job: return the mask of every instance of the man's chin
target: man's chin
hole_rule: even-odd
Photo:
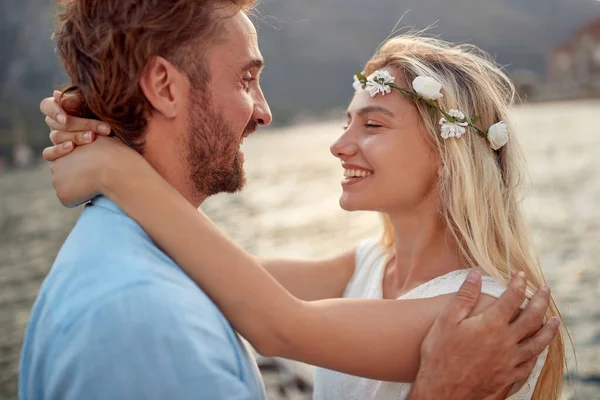
[[[234,178],[232,177],[231,181],[226,185],[223,186],[223,191],[222,189],[221,193],[236,193],[240,192],[245,188],[246,182],[246,178],[244,174],[242,173],[243,174],[237,176]]]
[[[236,193],[241,191],[245,187],[246,181],[245,171],[243,166],[244,162],[244,157],[243,153],[239,152],[233,157],[233,162],[226,167],[221,165],[220,169],[217,165],[211,165],[208,169],[206,168],[200,173],[196,172],[191,177],[195,184],[196,188],[206,196],[212,196],[221,193]]]
[[[239,192],[243,190],[245,186],[246,182],[246,178],[243,170],[241,171],[230,171],[226,176],[221,175],[218,180],[213,180],[208,191],[208,196],[215,195],[221,193],[229,193],[231,194]]]

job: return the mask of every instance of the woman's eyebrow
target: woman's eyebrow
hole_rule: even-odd
[[[390,117],[395,117],[395,114],[387,108],[379,106],[366,106],[356,111],[356,115],[361,116],[367,114],[367,113],[378,112],[382,113]],[[351,114],[349,110],[346,114],[348,118],[351,118]]]

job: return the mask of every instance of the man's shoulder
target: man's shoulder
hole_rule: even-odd
[[[70,234],[65,244],[80,245],[86,241],[96,243],[108,244],[113,243],[115,244],[120,243],[124,245],[123,241],[130,242],[141,242],[139,241],[151,242],[152,241],[137,222],[125,214],[113,203],[108,200],[103,198],[95,202],[91,202],[86,205],[79,219]]]
[[[226,319],[210,299],[201,291],[192,292],[180,286],[154,280],[136,280],[101,291],[91,289],[86,296],[85,290],[75,297],[58,299],[56,298],[42,306],[35,321],[31,321],[38,333],[42,333],[53,346],[61,347],[67,345],[75,350],[79,344],[85,347],[96,348],[117,347],[124,343],[141,346],[155,344],[163,338],[169,338],[186,342],[191,346],[203,347],[207,334],[214,336],[216,340],[229,345],[235,344],[236,339],[235,334]],[[107,344],[106,340],[113,341],[112,345]]]
[[[154,243],[136,222],[123,213],[112,203],[108,203],[109,208],[104,203],[86,205],[81,216],[62,246],[42,287],[42,292],[60,291],[66,297],[73,296],[87,298],[94,297],[99,293],[102,298],[125,288],[134,288],[142,284],[170,287],[176,286],[195,287],[185,273],[162,251]]]
[[[34,309],[39,309],[39,323],[47,327],[66,326],[85,317],[107,315],[107,324],[118,323],[120,317],[126,317],[126,311],[133,313],[136,308],[143,308],[155,303],[159,307],[177,309],[177,316],[195,313],[208,322],[224,319],[216,306],[200,288],[164,253],[154,243],[135,222],[109,203],[108,207],[103,204],[87,206],[78,222],[65,242],[41,288]],[[155,318],[170,316],[156,313]],[[52,318],[45,319],[50,314]]]
[[[42,315],[51,313],[53,322],[62,330],[75,323],[87,319],[91,323],[114,325],[116,330],[119,324],[128,324],[136,315],[157,320],[168,319],[170,324],[183,323],[188,320],[197,323],[221,323],[225,320],[217,307],[203,291],[199,288],[178,268],[150,262],[142,263],[138,258],[124,258],[104,259],[101,263],[86,263],[84,258],[72,260],[70,265],[60,264],[54,266],[54,276],[49,277],[40,291],[39,300]],[[149,314],[143,314],[150,309],[154,311]]]
[[[229,394],[235,392],[224,383],[218,389],[209,386],[222,381],[235,386],[238,390],[249,391],[248,384],[240,378],[244,377],[241,348],[233,331],[224,318],[220,317],[217,308],[203,307],[202,303],[189,303],[189,298],[166,286],[151,282],[126,287],[99,300],[77,317],[64,322],[58,329],[43,334],[46,344],[39,348],[39,342],[32,342],[25,365],[42,366],[50,377],[46,389],[53,390],[61,386],[60,381],[68,376],[74,380],[67,384],[75,392],[80,394],[93,390],[99,390],[98,377],[109,379],[101,389],[105,394],[114,391],[118,397],[107,394],[105,398],[166,398],[170,395],[179,398],[188,398],[205,393],[219,393],[207,398],[231,398],[220,396],[221,392]],[[162,392],[160,396],[139,394],[151,390]],[[123,390],[137,395],[124,395]]]
[[[191,326],[220,324],[222,321],[226,321],[214,303],[200,290],[191,291],[176,284],[151,279],[130,282],[127,286],[117,288],[112,292],[102,298],[97,299],[86,311],[84,316],[78,320],[100,325],[113,326],[115,330],[129,329],[137,324],[145,324],[152,321],[164,329],[171,329],[177,326],[187,325]]]

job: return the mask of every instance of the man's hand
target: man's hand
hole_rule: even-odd
[[[411,400],[423,400],[436,399],[455,400],[482,399],[503,389],[508,391],[513,384],[527,378],[530,374],[538,357],[556,335],[559,325],[558,319],[552,318],[544,324],[543,320],[549,304],[550,292],[547,287],[540,288],[522,312],[518,314],[521,305],[525,299],[526,281],[522,272],[516,275],[503,295],[482,314],[468,318],[479,297],[481,289],[481,277],[478,272],[472,271],[460,290],[455,300],[436,320],[424,341],[421,350],[421,366],[409,398]]]

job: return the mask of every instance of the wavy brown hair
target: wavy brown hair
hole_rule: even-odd
[[[77,94],[82,101],[77,114],[83,117],[101,119],[111,126],[115,135],[139,152],[143,151],[144,137],[152,107],[139,86],[139,80],[146,65],[155,56],[163,57],[188,76],[193,89],[203,89],[209,80],[206,56],[206,49],[223,35],[221,15],[215,12],[230,6],[235,6],[234,10],[249,11],[255,6],[255,0],[61,0],[59,4],[56,29],[53,36],[56,42],[56,50],[71,80],[70,85],[64,92]]]

